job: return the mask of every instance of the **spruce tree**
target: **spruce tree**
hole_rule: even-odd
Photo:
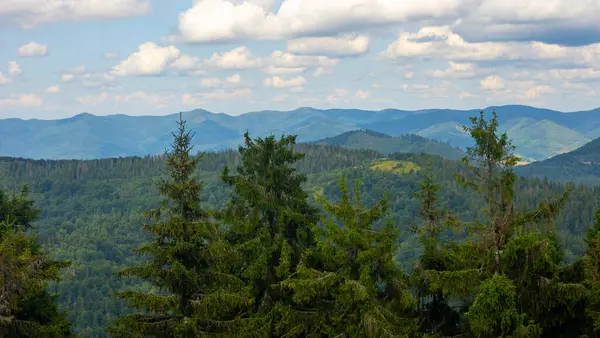
[[[439,334],[443,336],[452,336],[459,333],[459,324],[460,316],[459,311],[451,306],[448,298],[441,289],[432,290],[428,274],[446,271],[455,266],[451,254],[451,247],[454,243],[449,241],[443,242],[441,235],[449,231],[454,218],[450,213],[440,208],[438,195],[441,185],[436,183],[432,173],[428,168],[420,185],[420,190],[415,194],[420,202],[420,214],[422,225],[416,228],[415,231],[422,246],[423,252],[414,266],[411,281],[412,286],[416,288],[416,293],[418,300],[418,310],[420,317],[420,330],[425,333],[432,334]]]
[[[254,325],[263,324],[258,327],[246,328],[243,333],[247,335],[260,336],[278,336],[282,335],[281,320],[287,310],[293,303],[291,293],[278,284],[295,273],[303,252],[314,245],[314,237],[311,229],[318,219],[318,210],[308,204],[308,194],[301,188],[307,177],[296,172],[292,165],[304,156],[294,151],[296,136],[282,136],[279,140],[272,136],[253,140],[245,133],[245,144],[239,147],[242,161],[235,174],[231,174],[228,167],[224,168],[222,175],[223,181],[233,188],[232,196],[225,209],[219,215],[227,229],[226,236],[238,258],[237,275],[250,288],[253,302],[249,308],[247,317],[255,319]]]
[[[145,214],[155,222],[143,227],[154,235],[152,241],[136,250],[138,254],[147,255],[152,258],[149,262],[121,271],[119,275],[137,277],[149,282],[157,288],[157,292],[148,293],[136,291],[127,291],[119,294],[132,308],[140,309],[138,313],[120,318],[114,322],[109,332],[116,337],[196,337],[208,335],[219,335],[228,336],[237,319],[237,310],[244,307],[249,300],[243,297],[243,284],[227,273],[228,266],[227,245],[223,244],[218,226],[201,206],[202,183],[196,178],[196,169],[204,154],[192,155],[192,132],[186,129],[186,123],[180,116],[177,133],[173,133],[173,143],[166,157],[169,178],[160,180],[157,185],[159,192],[166,198],[158,208]]]
[[[519,159],[514,153],[514,149],[505,133],[499,135],[497,113],[493,113],[489,122],[482,111],[479,117],[470,118],[472,125],[464,128],[475,140],[475,145],[467,149],[468,156],[463,161],[469,171],[458,176],[460,182],[480,195],[485,205],[485,219],[472,225],[475,240],[472,255],[478,259],[471,262],[471,269],[476,268],[478,272],[476,279],[483,282],[475,295],[472,306],[466,314],[471,331],[479,335],[514,334],[523,336],[554,335],[566,332],[573,332],[578,315],[578,309],[585,297],[585,291],[581,284],[563,277],[570,268],[562,265],[563,253],[556,237],[553,222],[566,199],[569,191],[549,201],[542,201],[535,210],[526,210],[515,204],[515,185],[517,177],[513,170]],[[500,321],[482,323],[490,315],[487,311],[498,311],[509,314]],[[491,299],[505,299],[514,295],[514,301],[503,302],[500,309],[479,305],[501,306],[495,303],[489,303]],[[493,324],[485,334],[477,329]]]
[[[295,275],[281,283],[294,292],[295,308],[290,311],[286,320],[288,336],[305,337],[393,337],[408,336],[416,331],[416,321],[410,316],[416,302],[408,290],[407,277],[396,263],[394,258],[399,242],[398,232],[393,223],[387,222],[383,227],[375,228],[376,223],[386,215],[389,206],[386,198],[369,208],[361,206],[359,182],[356,183],[353,200],[350,198],[344,177],[340,184],[342,196],[340,203],[332,203],[319,197],[324,209],[332,217],[322,219],[322,226],[316,228],[317,243],[315,247],[308,249]]]
[[[60,269],[67,267],[71,263],[64,261],[56,261],[52,259],[45,253],[37,242],[35,236],[26,234],[31,228],[31,224],[39,217],[40,211],[34,208],[33,202],[28,196],[28,190],[26,185],[20,194],[7,195],[4,191],[0,190],[0,337],[73,337],[66,314],[58,309],[56,305],[56,296],[50,294],[46,289],[48,281],[58,281],[60,276]]]

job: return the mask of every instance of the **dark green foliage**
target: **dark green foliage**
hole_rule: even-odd
[[[312,142],[315,144],[323,144],[355,149],[370,149],[375,150],[385,155],[392,153],[422,153],[442,156],[442,157],[453,160],[458,160],[464,156],[464,151],[454,147],[447,143],[428,139],[418,135],[411,134],[394,137],[369,130],[354,130],[332,137]]]
[[[112,335],[119,337],[197,337],[205,334],[224,331],[220,319],[233,320],[235,313],[231,313],[238,305],[239,300],[227,301],[229,288],[220,286],[231,280],[220,271],[219,247],[220,235],[217,225],[209,219],[208,212],[200,206],[200,195],[202,191],[202,183],[198,181],[194,174],[202,155],[195,156],[191,154],[192,148],[191,142],[193,135],[185,127],[185,122],[180,119],[178,134],[173,134],[174,139],[172,147],[166,158],[170,178],[160,180],[157,185],[159,191],[166,199],[159,208],[149,212],[145,215],[156,222],[143,227],[153,234],[153,241],[137,250],[137,253],[152,256],[151,261],[121,271],[121,276],[135,276],[149,282],[158,289],[154,292],[129,291],[120,293],[119,297],[126,300],[129,305],[142,311],[138,313],[120,318],[113,324],[110,331]]]
[[[41,248],[36,241],[36,237],[25,233],[31,226],[31,222],[35,221],[41,211],[33,208],[33,201],[29,199],[27,187],[24,187],[20,194],[7,195],[4,191],[0,189],[0,337],[72,337],[70,326],[65,313],[59,311],[56,302],[56,297],[46,291],[47,281],[58,281],[60,277],[60,269],[68,267],[70,262],[53,260]]]
[[[250,287],[253,301],[249,317],[256,318],[265,325],[257,329],[267,335],[279,335],[281,318],[285,316],[292,301],[292,296],[289,291],[283,289],[277,284],[295,274],[303,252],[314,244],[314,236],[311,229],[318,219],[318,210],[309,204],[308,195],[302,187],[307,178],[291,166],[305,156],[294,151],[295,136],[281,137],[278,141],[274,136],[252,140],[246,132],[244,146],[240,146],[239,151],[242,157],[241,166],[237,168],[235,175],[231,175],[227,166],[223,169],[222,178],[233,190],[231,198],[219,216],[227,227],[225,236],[241,260],[236,275]]]
[[[311,337],[331,337],[340,336],[363,337],[393,337],[406,336],[414,332],[416,327],[416,320],[408,317],[414,307],[414,299],[408,291],[407,277],[393,259],[398,245],[398,231],[392,222],[378,229],[372,229],[377,221],[384,217],[388,209],[388,200],[382,200],[370,208],[363,207],[360,200],[359,182],[355,185],[354,197],[351,201],[345,179],[341,180],[342,200],[338,203],[333,203],[320,199],[326,212],[332,217],[323,219],[323,224],[315,230],[318,239],[316,247],[307,250],[296,274],[281,284],[294,291],[294,301],[296,305],[285,319],[286,330],[290,336]]]

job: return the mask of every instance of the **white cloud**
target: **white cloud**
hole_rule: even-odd
[[[245,88],[243,89],[238,89],[228,90],[220,89],[210,92],[204,92],[195,94],[187,93],[182,94],[182,104],[189,106],[199,106],[205,104],[209,100],[222,100],[239,97],[248,96],[253,92],[249,89]]]
[[[70,82],[74,80],[76,75],[67,73],[61,75],[61,81],[64,82]]]
[[[297,67],[293,68],[281,67],[267,66],[269,67],[264,68],[263,71],[268,74],[273,75],[295,74],[304,72],[308,68],[304,67]]]
[[[414,72],[409,70],[410,71],[406,71],[403,76],[405,80],[406,79],[409,80],[413,78],[414,76]]]
[[[41,106],[43,102],[42,98],[38,95],[34,94],[22,94],[20,95],[12,95],[8,97],[0,98],[0,108],[6,108],[27,107],[32,108]]]
[[[295,94],[299,93],[304,92],[305,88],[301,86],[297,86],[297,87],[290,88],[288,91],[291,93],[295,93]]]
[[[283,102],[287,99],[289,98],[289,94],[284,94],[286,93],[279,95],[272,98],[268,101],[275,103],[278,103]]]
[[[274,51],[271,55],[271,61],[274,66],[279,67],[291,68],[306,67],[332,67],[340,63],[340,59],[333,59],[326,56],[319,56],[297,55],[290,53],[285,53],[281,51]]]
[[[110,18],[119,18],[128,17],[146,14],[150,11],[150,2],[147,0],[112,0],[108,1],[88,0],[67,1],[63,0],[0,0],[0,21],[17,24],[24,28],[32,28],[44,24],[63,21],[79,21]]]
[[[196,70],[201,67],[202,63],[201,59],[197,57],[193,57],[185,55],[183,55],[170,64],[170,67],[175,69],[182,70]]]
[[[319,67],[317,68],[316,68],[313,74],[316,77],[320,77],[325,75],[329,75],[333,74],[333,70],[329,68],[323,67]]]
[[[48,49],[47,45],[39,44],[35,42],[30,42],[30,43],[23,45],[19,47],[18,52],[19,56],[24,57],[37,57],[44,56],[48,55]]]
[[[463,9],[464,1],[450,0],[432,0],[410,1],[386,0],[357,0],[335,1],[309,0],[283,0],[276,14],[255,3],[245,1],[233,3],[226,0],[196,0],[193,7],[181,14],[179,18],[179,31],[182,37],[189,42],[230,41],[245,39],[284,39],[337,32],[348,32],[360,27],[390,25],[430,17],[439,18],[458,15]]]
[[[476,76],[481,73],[476,64],[474,63],[459,63],[451,61],[450,60],[448,69],[440,70],[435,70],[427,72],[427,76],[434,78],[471,78]]]
[[[499,76],[495,75],[490,75],[480,81],[480,85],[482,89],[487,90],[496,90],[503,89],[504,87],[504,83],[502,79]]]
[[[549,71],[542,75],[543,78],[549,78],[565,80],[572,81],[583,81],[600,80],[600,69],[586,68],[580,68],[576,69],[554,69]]]
[[[56,94],[61,92],[61,88],[60,85],[56,85],[54,86],[50,86],[46,88],[46,92],[49,93]]]
[[[17,62],[13,61],[9,61],[11,62],[8,62],[8,74],[13,77],[19,76],[22,72],[22,70],[20,66]]]
[[[315,55],[322,56],[322,55],[343,57],[344,56],[358,56],[367,53],[369,48],[369,38],[364,35],[344,35],[346,36],[332,37],[317,37],[301,38],[288,41],[287,46],[287,50],[292,53],[304,55]]]
[[[77,101],[82,104],[87,105],[97,105],[102,103],[109,99],[110,95],[104,92],[102,92],[102,93],[94,95],[90,95],[76,98],[76,102]]]
[[[152,42],[148,42],[139,46],[139,51],[134,53],[124,60],[118,65],[113,68],[113,74],[120,76],[130,76],[159,75],[163,74],[168,66],[179,59],[181,55],[180,50],[173,46],[162,47]]]
[[[205,104],[206,102],[201,98],[197,95],[186,93],[182,95],[182,104],[188,106],[200,106]]]
[[[12,81],[9,77],[5,76],[1,70],[0,73],[0,86],[6,85]]]
[[[371,93],[362,90],[358,90],[355,94],[355,98],[359,100],[365,100],[369,98],[370,94]]]
[[[308,82],[304,77],[300,76],[288,78],[284,77],[276,76],[266,78],[263,82],[265,86],[270,87],[277,88],[281,88],[300,87],[308,83]]]
[[[540,60],[574,64],[600,67],[600,43],[577,47],[568,47],[532,41],[522,42],[469,42],[455,32],[453,28],[449,26],[422,27],[417,33],[402,32],[398,39],[387,46],[386,50],[381,53],[383,57],[392,60],[400,58],[414,58],[435,59],[456,61],[487,61],[491,60],[516,61],[529,61]]]
[[[534,100],[539,98],[543,95],[555,92],[553,88],[547,85],[537,85],[526,89],[523,93],[523,94],[518,95],[517,98],[521,99],[530,100]]]
[[[400,88],[405,91],[423,91],[431,89],[429,85],[421,84],[402,84],[401,86],[400,84]]]
[[[248,69],[261,67],[263,60],[254,57],[250,49],[244,46],[241,46],[230,51],[218,53],[213,53],[210,59],[206,61],[206,65],[222,69]]]
[[[105,54],[105,58],[109,60],[117,59],[119,56],[119,54],[115,52],[109,52]]]
[[[235,74],[231,76],[224,79],[214,78],[205,78],[201,80],[201,83],[202,87],[209,88],[220,87],[222,86],[233,85],[239,84],[241,81],[241,77],[239,74]]]

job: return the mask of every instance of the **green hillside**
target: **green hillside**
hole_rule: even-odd
[[[576,182],[591,185],[600,185],[600,137],[573,151],[559,155],[543,161],[532,163],[526,166],[518,168],[517,172],[522,175],[532,177],[546,178],[566,182]]]
[[[125,305],[113,297],[114,292],[135,285],[144,290],[152,290],[152,285],[130,280],[120,280],[114,274],[121,269],[142,262],[131,252],[149,237],[141,228],[144,221],[142,212],[158,205],[160,198],[152,182],[165,174],[164,156],[119,158],[84,161],[52,161],[5,158],[0,159],[0,171],[1,183],[4,188],[14,189],[24,183],[28,183],[37,205],[43,210],[42,219],[35,225],[41,240],[55,259],[72,259],[73,265],[65,270],[61,283],[51,285],[50,290],[58,294],[61,307],[69,311],[69,317],[76,331],[83,337],[105,337],[105,326],[115,317],[130,313]],[[421,251],[409,229],[419,222],[419,203],[414,195],[422,178],[422,168],[430,166],[443,185],[440,194],[442,205],[451,210],[462,220],[471,220],[483,216],[481,200],[460,188],[454,180],[454,174],[464,169],[460,163],[432,155],[396,154],[385,156],[371,150],[356,150],[319,145],[299,145],[296,149],[307,156],[295,166],[309,176],[304,188],[314,196],[319,193],[332,200],[339,199],[338,181],[342,174],[347,175],[349,181],[362,180],[362,202],[370,205],[389,193],[394,220],[401,230],[404,244],[396,257],[402,266],[408,269]],[[558,219],[559,236],[567,251],[567,261],[583,253],[582,236],[592,222],[594,210],[600,207],[600,190],[594,188],[578,187]],[[231,192],[219,179],[223,165],[239,166],[240,156],[235,150],[208,154],[200,163],[200,178],[206,182],[202,197],[208,206],[222,206]],[[535,180],[518,181],[519,203],[533,207],[543,198],[548,198],[565,190],[566,186]]]
[[[395,137],[380,133],[368,130],[356,130],[346,132],[337,136],[312,142],[312,143],[356,149],[371,149],[379,152],[383,154],[389,154],[397,152],[402,153],[422,153],[438,155],[448,159],[459,159],[465,156],[464,152],[446,143],[429,139],[416,135],[406,135]]]

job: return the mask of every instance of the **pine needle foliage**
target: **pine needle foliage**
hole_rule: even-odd
[[[237,277],[249,287],[253,302],[247,312],[247,318],[263,324],[244,330],[244,334],[263,337],[278,336],[288,333],[283,328],[283,321],[293,303],[291,292],[281,287],[280,283],[296,273],[303,253],[314,245],[315,241],[311,228],[318,222],[318,210],[308,203],[308,194],[301,188],[307,177],[298,173],[293,165],[304,156],[294,151],[296,136],[283,136],[278,139],[273,136],[253,140],[245,133],[245,145],[238,147],[242,162],[233,175],[226,166],[222,174],[222,180],[233,188],[232,196],[225,209],[220,212],[220,218],[226,228],[226,238],[238,258],[238,263],[235,268]]]
[[[186,129],[186,123],[180,116],[177,133],[173,133],[173,143],[166,156],[169,177],[159,180],[157,187],[160,193],[166,198],[157,209],[148,212],[145,216],[155,222],[144,226],[145,230],[153,233],[153,241],[137,249],[138,254],[152,257],[149,262],[120,271],[122,277],[137,277],[149,282],[156,288],[157,292],[148,293],[136,291],[127,291],[117,294],[120,298],[126,300],[129,306],[139,310],[136,314],[119,318],[114,322],[109,331],[114,337],[179,337],[228,336],[238,319],[238,312],[248,304],[249,300],[245,295],[242,282],[228,273],[228,246],[223,242],[218,225],[201,206],[202,183],[196,178],[196,169],[204,154],[193,155],[193,133]]]
[[[410,316],[416,303],[408,288],[408,279],[393,258],[397,249],[399,234],[393,224],[388,222],[385,226],[375,229],[374,224],[385,216],[389,207],[387,198],[370,207],[363,207],[360,200],[360,182],[356,183],[352,200],[344,177],[340,184],[342,196],[340,203],[332,203],[319,197],[324,209],[331,216],[322,220],[322,226],[316,228],[317,245],[307,251],[296,273],[281,284],[294,291],[295,309],[291,311],[288,320],[288,331],[297,337],[406,337],[416,332],[416,319]]]
[[[519,159],[514,153],[514,149],[505,133],[498,133],[498,119],[495,111],[488,121],[482,111],[479,117],[471,117],[471,126],[463,128],[474,138],[475,146],[467,149],[468,156],[462,160],[470,171],[458,175],[459,182],[479,193],[485,204],[485,219],[470,225],[474,235],[474,250],[469,254],[479,258],[464,268],[478,269],[478,279],[482,282],[467,315],[469,325],[476,336],[479,325],[494,325],[489,332],[481,335],[507,334],[508,327],[515,335],[520,332],[530,336],[541,335],[553,335],[563,332],[574,332],[585,293],[584,285],[563,278],[566,267],[562,266],[563,252],[556,238],[553,222],[568,196],[570,190],[552,200],[542,201],[536,210],[524,210],[515,203],[515,184],[517,177],[513,170]],[[487,316],[485,307],[477,305],[495,299],[514,295],[515,307],[510,303],[502,304],[502,311],[509,311],[510,315],[499,322],[482,324],[476,321]]]
[[[50,258],[37,243],[35,235],[27,235],[26,230],[31,230],[31,223],[39,217],[40,210],[34,208],[34,202],[28,198],[28,190],[26,185],[19,194],[7,195],[4,191],[0,191],[0,337],[74,337],[65,313],[58,310],[55,296],[48,293],[45,289],[48,281],[58,281],[60,276],[60,270],[70,265],[69,261],[56,261]]]

